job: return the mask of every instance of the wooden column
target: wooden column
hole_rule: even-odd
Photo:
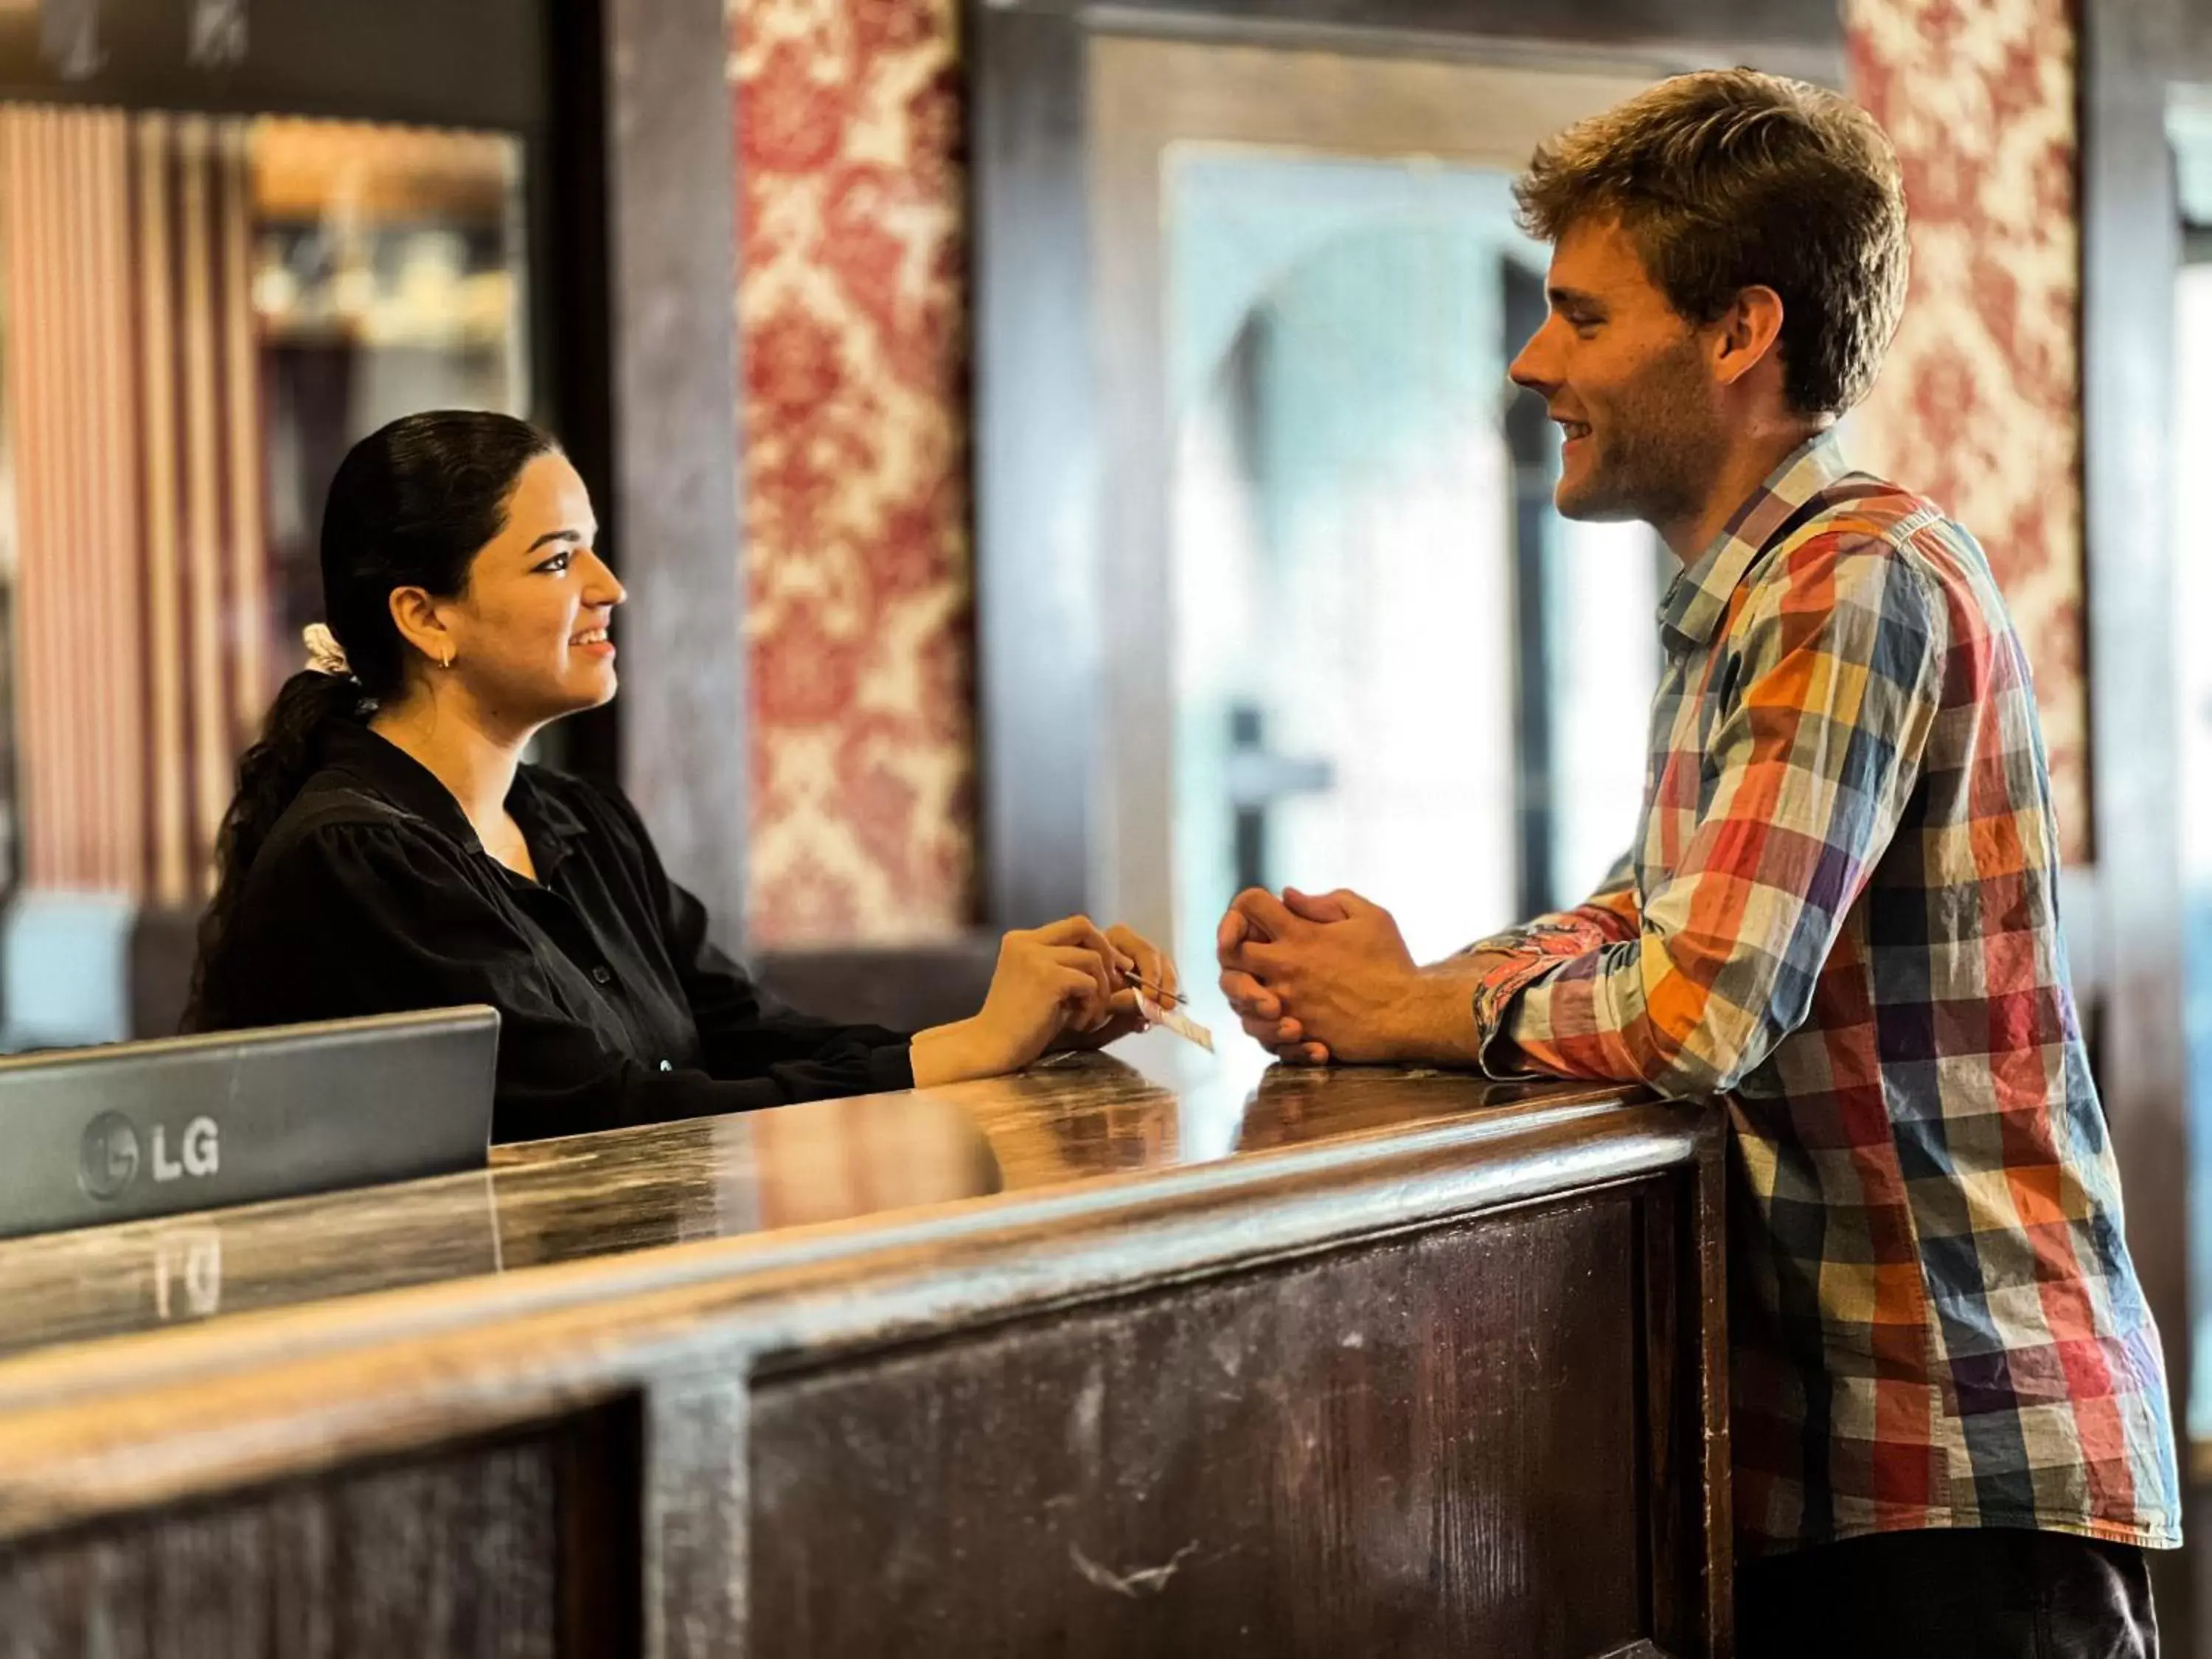
[[[720,940],[733,944],[742,930],[748,754],[738,485],[735,185],[726,24],[721,0],[604,0],[601,10],[604,76],[612,499],[601,511],[629,600],[618,618],[622,777],[673,877],[702,897]]]

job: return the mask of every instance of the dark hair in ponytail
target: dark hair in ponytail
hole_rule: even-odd
[[[319,762],[318,734],[333,719],[362,719],[404,690],[411,648],[398,632],[389,609],[394,589],[416,586],[440,599],[463,593],[475,556],[505,527],[507,503],[520,473],[532,459],[559,449],[551,435],[514,416],[485,411],[437,410],[402,416],[353,446],[330,485],[321,532],[320,562],[326,624],[346,655],[349,674],[299,672],[281,687],[259,738],[239,762],[236,791],[222,823],[216,844],[217,887],[201,924],[185,1029],[205,1029],[213,1012],[205,1004],[210,968],[225,948],[230,919],[254,860],[270,834]]]

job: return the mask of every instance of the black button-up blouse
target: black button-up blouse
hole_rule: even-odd
[[[912,1085],[908,1036],[877,1027],[835,1025],[776,1006],[708,938],[704,907],[666,875],[636,811],[616,789],[523,765],[505,804],[526,838],[538,880],[513,873],[484,851],[456,799],[431,772],[365,726],[340,720],[320,737],[319,766],[274,829],[252,865],[228,928],[228,944],[208,966],[202,1024],[222,1030],[482,1002],[501,1012],[494,1138],[511,1141]]]

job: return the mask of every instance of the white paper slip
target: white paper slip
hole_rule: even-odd
[[[1137,1006],[1150,1024],[1164,1028],[1212,1053],[1214,1049],[1213,1039],[1208,1029],[1175,1010],[1164,1008],[1142,990],[1137,990]]]

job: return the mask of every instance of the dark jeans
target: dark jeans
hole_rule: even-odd
[[[1735,1604],[1740,1659],[2156,1659],[2158,1645],[2148,1571],[2141,1549],[2050,1532],[1990,1528],[1956,1528],[1878,1534],[1738,1565]]]

